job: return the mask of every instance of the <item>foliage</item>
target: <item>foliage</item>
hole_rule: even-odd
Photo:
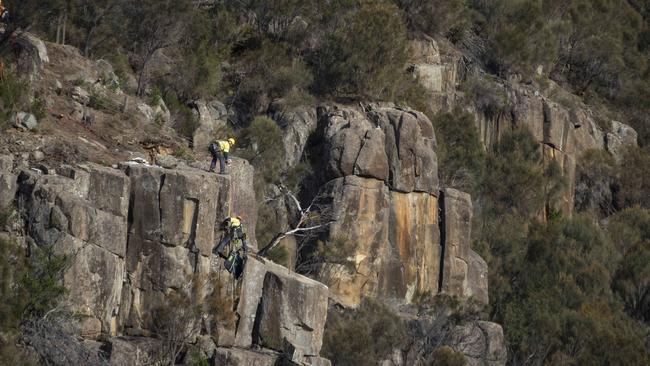
[[[34,258],[28,259],[24,250],[15,241],[0,238],[0,296],[3,300],[0,304],[0,327],[3,331],[3,336],[0,340],[0,363],[4,364],[21,365],[29,364],[16,347],[16,343],[25,322],[40,318],[56,306],[65,292],[65,288],[60,283],[63,269],[67,266],[67,257],[56,255],[46,248],[36,253]]]
[[[499,213],[514,213],[529,217],[536,216],[543,204],[543,169],[539,144],[528,130],[519,129],[506,132],[495,146],[493,152],[487,156],[484,180],[481,185],[481,198],[486,200],[486,208]]]
[[[576,186],[575,208],[580,212],[587,211],[606,216],[612,214],[616,207],[616,197],[613,196],[612,191],[618,190],[618,170],[616,162],[610,154],[605,151],[592,149],[585,151],[579,159],[577,163]]]
[[[644,149],[634,147],[630,147],[625,152],[623,156],[623,161],[620,167],[620,192],[621,206],[628,207],[635,205],[640,205],[647,208],[650,207],[650,152]]]
[[[252,121],[251,125],[242,131],[238,139],[242,157],[250,161],[255,168],[256,180],[255,178],[256,191],[260,197],[261,190],[267,185],[265,184],[278,182],[284,158],[284,151],[282,141],[282,132],[280,128],[274,121],[267,117],[263,116],[258,116]]]
[[[288,267],[289,265],[289,254],[288,249],[280,245],[275,247],[268,251],[266,255],[267,258],[272,261],[283,266]]]
[[[454,351],[451,347],[443,346],[438,348],[433,351],[432,356],[433,360],[430,366],[463,366],[467,364],[465,357],[462,353]]]
[[[172,291],[167,296],[152,312],[153,328],[154,335],[161,340],[160,346],[155,355],[156,363],[162,365],[175,365],[179,356],[189,342],[191,337],[200,328],[199,319],[202,311],[198,305],[194,305],[192,297],[184,291]]]
[[[482,178],[485,161],[485,154],[478,133],[473,116],[456,108],[452,113],[441,113],[435,116],[433,120],[438,142],[439,173],[441,181],[445,186],[457,188],[472,193],[476,190],[478,184]]]
[[[401,12],[396,6],[383,2],[361,2],[360,6],[346,14],[335,31],[329,34],[322,50],[317,53],[313,62],[316,66],[316,74],[315,85],[320,92],[359,96],[374,99],[390,98],[394,94],[392,89],[397,76],[404,73],[404,64],[407,54],[407,35]]]
[[[49,310],[55,307],[61,298],[66,292],[66,288],[62,285],[61,280],[64,272],[70,264],[71,256],[57,254],[51,246],[41,246],[27,265],[27,271],[21,281],[21,285],[25,292],[29,294],[29,299],[26,304],[24,309],[24,313],[34,317],[38,317],[43,315]]]
[[[324,334],[322,355],[331,360],[333,364],[344,366],[349,365],[376,365],[395,349],[399,346],[404,333],[398,317],[386,306],[365,298],[358,309],[349,311],[333,309],[329,312]]]
[[[27,110],[29,103],[26,91],[27,90],[27,86],[25,82],[21,80],[12,73],[5,73],[0,80],[0,129],[1,129],[7,126],[10,118],[13,114],[22,111]]]
[[[112,108],[112,105],[109,99],[98,93],[94,92],[90,95],[88,103],[88,107],[98,110],[108,110]]]

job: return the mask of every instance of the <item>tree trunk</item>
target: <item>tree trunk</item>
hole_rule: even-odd
[[[140,97],[144,96],[145,88],[145,81],[146,83],[145,76],[146,70],[149,60],[151,56],[147,56],[144,61],[141,69],[138,76],[138,80],[137,95]]]
[[[67,8],[64,13],[63,21],[62,40],[61,44],[64,45],[65,45],[66,41],[66,34],[67,16]]]
[[[57,18],[56,37],[56,44],[59,44],[60,42],[61,25],[62,21],[62,14],[59,14],[58,18]]]
[[[96,25],[92,25],[88,31],[86,35],[86,38],[84,43],[83,52],[84,56],[87,57],[89,56],[89,52],[91,47],[91,44],[92,36],[96,28]]]

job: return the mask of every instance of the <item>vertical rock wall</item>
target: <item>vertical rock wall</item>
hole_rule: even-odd
[[[417,292],[435,295],[441,290],[447,294],[463,297],[477,296],[478,300],[487,303],[487,265],[470,248],[472,204],[469,195],[451,189],[445,197],[446,208],[439,213],[439,196],[435,134],[431,122],[421,113],[388,105],[370,105],[362,108],[335,106],[323,106],[319,108],[319,129],[323,139],[322,149],[324,179],[328,181],[321,190],[322,195],[329,198],[336,221],[330,227],[327,235],[330,242],[346,240],[354,244],[355,249],[348,259],[353,262],[353,272],[344,266],[331,264],[325,266],[322,275],[329,284],[333,296],[345,306],[356,307],[364,296],[395,299],[409,302]],[[447,227],[442,229],[448,236],[445,242],[441,240],[441,226],[444,221]]]

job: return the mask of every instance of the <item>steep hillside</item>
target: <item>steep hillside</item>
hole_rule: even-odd
[[[0,363],[52,364],[319,365],[646,365],[650,360],[650,296],[648,290],[650,245],[649,54],[650,8],[639,1],[310,1],[54,1],[6,1],[11,14],[0,34],[0,289],[8,304],[0,306]],[[236,281],[210,249],[220,237],[219,222],[231,215],[241,216],[252,247],[243,276]],[[235,137],[227,175],[208,172],[210,141]]]

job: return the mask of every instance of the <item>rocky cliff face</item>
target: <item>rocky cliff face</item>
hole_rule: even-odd
[[[429,104],[433,111],[448,111],[458,107],[474,115],[480,137],[486,149],[490,149],[493,144],[499,140],[505,130],[522,127],[529,129],[542,147],[544,159],[548,161],[556,161],[562,169],[569,186],[564,195],[560,209],[566,214],[572,214],[574,205],[574,193],[576,185],[576,162],[584,152],[590,149],[606,150],[619,160],[625,146],[636,146],[636,132],[628,126],[618,121],[612,121],[599,125],[596,121],[597,116],[589,108],[552,82],[546,95],[531,85],[521,83],[516,80],[506,81],[492,81],[492,88],[489,95],[477,96],[465,95],[467,91],[460,87],[463,82],[473,77],[482,78],[483,72],[473,62],[470,57],[464,55],[445,41],[439,41],[427,37],[412,41],[412,71],[414,76],[433,96]],[[485,109],[482,103],[490,103],[494,104]],[[477,100],[472,98],[487,99],[492,102]]]
[[[68,255],[71,261],[62,281],[68,290],[64,304],[81,317],[79,334],[90,339],[124,336],[138,337],[155,335],[159,330],[159,308],[166,306],[181,306],[172,300],[179,295],[188,299],[185,306],[196,306],[211,301],[227,304],[211,311],[203,306],[203,315],[185,326],[193,330],[188,336],[196,342],[207,337],[212,347],[207,355],[218,364],[224,358],[253,357],[256,361],[267,358],[275,362],[284,356],[296,362],[327,364],[326,360],[319,358],[327,309],[328,290],[326,286],[260,258],[249,257],[243,281],[237,285],[222,268],[221,259],[212,255],[211,250],[218,238],[217,227],[223,217],[234,214],[254,217],[255,201],[241,202],[246,196],[233,197],[236,186],[252,189],[252,167],[243,161],[235,162],[232,175],[217,175],[183,165],[173,169],[127,162],[116,169],[89,163],[75,166],[62,166],[46,174],[32,170],[22,170],[14,175],[10,158],[3,157],[1,178],[9,184],[1,193],[11,201],[15,200],[25,222],[25,240],[33,253],[50,246],[55,252]],[[150,337],[146,347],[136,338],[110,338],[108,342],[115,351],[109,355],[116,365],[133,350],[143,355],[136,364],[143,364],[158,340]],[[229,314],[239,320],[235,322],[218,321]],[[248,349],[255,346],[267,349],[264,355]],[[238,298],[238,307],[232,308],[232,298]]]

